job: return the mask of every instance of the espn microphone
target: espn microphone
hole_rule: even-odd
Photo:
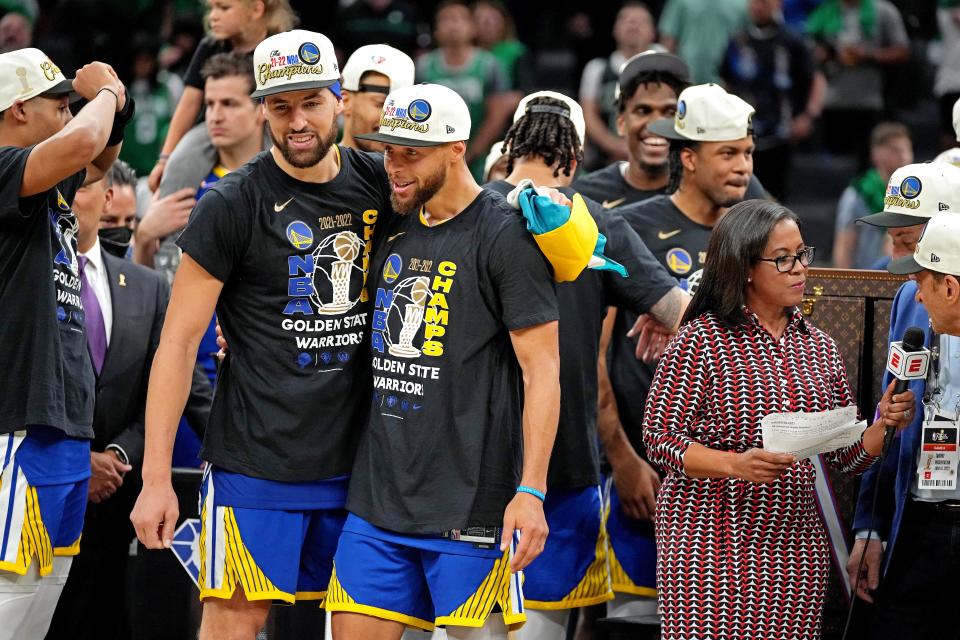
[[[887,363],[887,369],[897,380],[893,390],[893,395],[897,395],[905,392],[911,380],[922,379],[926,377],[930,359],[930,353],[923,345],[925,338],[924,331],[917,327],[909,327],[904,332],[902,341],[891,343]],[[885,433],[882,454],[886,454],[895,433],[895,427],[887,426]]]

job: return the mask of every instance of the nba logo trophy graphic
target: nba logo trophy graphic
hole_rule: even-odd
[[[317,260],[317,271],[325,274],[330,282],[332,290],[332,300],[326,301],[320,299],[320,287],[315,286],[312,298],[317,307],[318,313],[325,315],[331,315],[343,313],[351,309],[356,302],[350,298],[350,288],[352,271],[358,268],[355,262],[361,251],[362,242],[358,235],[351,231],[343,231],[327,238],[318,247],[314,255]],[[329,271],[320,266],[320,258],[334,258],[329,267]]]
[[[430,292],[429,285],[429,279],[425,276],[420,276],[402,281],[395,289],[395,301],[403,299],[407,302],[404,310],[399,340],[388,347],[388,351],[392,356],[407,358],[418,358],[422,352],[411,344],[420,327],[424,316],[424,307]]]

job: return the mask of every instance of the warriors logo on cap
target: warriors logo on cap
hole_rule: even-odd
[[[309,65],[316,65],[320,59],[320,52],[318,46],[311,42],[306,42],[301,44],[298,50],[298,56],[303,63]]]
[[[450,88],[439,85],[424,83],[392,91],[385,102],[379,125],[378,132],[355,136],[359,138],[392,145],[424,147],[469,140],[471,124],[469,110],[462,97]]]
[[[430,105],[426,100],[420,99],[416,99],[409,104],[407,110],[408,117],[415,122],[422,123],[429,119],[432,112],[432,109]]]
[[[251,96],[255,98],[283,92],[331,87],[339,81],[339,69],[332,44],[328,38],[322,34],[303,30],[293,30],[271,36],[261,42],[254,51],[253,61],[256,80],[256,90]]]
[[[909,176],[901,182],[899,191],[901,196],[907,200],[911,200],[919,196],[922,189],[922,182],[915,176]]]

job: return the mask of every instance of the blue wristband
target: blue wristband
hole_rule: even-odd
[[[522,485],[517,487],[516,492],[519,493],[526,493],[534,496],[538,498],[542,501],[545,501],[545,493],[534,488]]]

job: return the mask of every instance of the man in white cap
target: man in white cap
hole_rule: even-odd
[[[343,522],[347,480],[367,408],[369,357],[365,348],[368,317],[365,283],[375,225],[391,204],[381,156],[335,146],[337,116],[341,111],[339,72],[332,43],[320,33],[296,30],[273,35],[257,45],[253,58],[256,88],[251,97],[261,99],[274,146],[224,177],[202,196],[178,242],[184,253],[175,281],[147,397],[143,490],[131,517],[142,542],[150,548],[170,547],[178,510],[170,479],[171,453],[200,339],[215,311],[230,348],[223,362],[200,456],[210,464],[201,491],[200,594],[204,602],[201,639],[254,638],[265,622],[271,601],[322,600],[332,570],[332,554]]]
[[[949,213],[938,213],[928,222],[913,254],[892,260],[888,268],[889,272],[900,275],[908,274],[917,284],[917,298],[927,310],[930,317],[931,328],[935,333],[960,336],[960,217]],[[937,411],[954,417],[953,428],[957,430],[955,414],[960,408],[956,398],[943,397],[951,406],[940,405]],[[956,476],[958,461],[952,460],[952,476]],[[948,442],[957,443],[956,430]],[[938,557],[944,549],[930,549]],[[920,474],[920,480],[924,479],[924,474]],[[956,479],[953,483],[956,490]]]
[[[956,277],[942,275],[951,272],[946,253],[933,246],[937,241],[952,243],[951,252],[960,244],[955,220],[960,218],[960,169],[946,163],[924,163],[904,166],[893,173],[887,185],[883,212],[861,218],[861,222],[886,228],[893,241],[892,261],[888,266],[895,274],[913,271],[921,262],[940,274],[918,273],[900,288],[892,303],[889,342],[900,341],[909,326],[925,329],[925,347],[936,347],[936,359],[929,369],[927,379],[910,382],[910,389],[930,410],[920,411],[893,442],[883,463],[869,468],[861,481],[853,528],[857,537],[846,568],[859,598],[874,604],[863,618],[872,638],[933,637],[952,622],[942,608],[955,597],[955,567],[943,559],[956,557],[960,552],[949,532],[958,524],[960,489],[917,473],[925,464],[922,439],[928,425],[941,426],[936,413],[955,417],[960,390],[958,371],[960,354]],[[953,325],[944,319],[944,311],[952,308]],[[889,384],[893,374],[884,373],[884,382]],[[941,260],[932,263],[931,253]],[[927,330],[932,319],[935,328]]]
[[[706,256],[706,247],[713,226],[730,206],[744,199],[752,174],[752,106],[714,84],[690,86],[680,93],[675,115],[646,125],[649,133],[670,141],[668,195],[661,195],[617,209],[683,289],[692,293]],[[598,422],[601,433],[610,433],[606,449],[614,470],[614,483],[609,494],[610,512],[607,523],[610,538],[612,578],[618,598],[609,608],[611,616],[656,614],[655,550],[652,523],[655,493],[660,479],[648,465],[640,463],[642,423],[646,396],[656,365],[636,359],[634,342],[627,334],[638,318],[632,311],[622,309],[605,323],[601,354],[608,354],[600,369],[609,374],[609,382],[602,373]]]
[[[528,621],[518,635],[525,640],[564,640],[571,609],[597,604],[614,598],[609,576],[601,491],[597,425],[597,367],[602,322],[608,306],[622,306],[640,314],[649,313],[674,332],[689,299],[625,221],[593,200],[585,201],[599,229],[606,238],[605,255],[625,266],[628,277],[608,271],[588,271],[574,281],[556,287],[560,309],[561,391],[560,420],[548,475],[548,496],[544,506],[550,532],[544,552],[525,571],[524,591]],[[526,178],[542,186],[555,186],[571,198],[575,191],[568,186],[583,155],[584,117],[579,103],[564,95],[547,90],[526,96],[515,111],[514,122],[506,137],[509,175],[504,179],[484,186],[505,195]]]
[[[123,128],[134,109],[113,69],[97,61],[82,67],[72,81],[39,49],[23,49],[0,54],[0,256],[0,359],[5,369],[0,392],[0,638],[42,638],[46,632],[73,558],[78,553],[90,474],[90,441],[93,437],[94,374],[91,360],[105,355],[102,314],[92,298],[77,247],[77,220],[70,205],[80,186],[101,179],[119,153]],[[72,118],[69,96],[74,91],[88,103]]]
[[[581,194],[602,203],[605,208],[612,208],[641,201],[666,192],[669,185],[669,141],[651,131],[649,126],[661,118],[672,118],[676,112],[679,94],[690,85],[690,72],[686,63],[675,54],[650,49],[637,54],[622,64],[616,84],[615,100],[617,108],[616,126],[618,134],[626,140],[627,160],[616,162],[578,178],[574,186]],[[746,198],[766,198],[764,189],[756,177],[752,175]]]
[[[343,68],[343,133],[340,145],[368,151],[383,151],[383,144],[359,138],[355,136],[376,132],[384,103],[389,92],[412,85],[414,81],[415,67],[413,60],[403,52],[384,44],[360,46],[349,58]]]
[[[543,550],[547,529],[543,507],[547,485],[547,468],[557,426],[560,397],[557,304],[549,268],[518,215],[500,195],[479,188],[464,159],[471,126],[468,107],[457,93],[440,85],[420,84],[390,93],[377,132],[363,137],[385,144],[385,162],[397,218],[378,234],[382,239],[371,270],[370,291],[373,304],[370,343],[373,355],[374,401],[354,466],[347,506],[350,513],[341,535],[326,604],[336,638],[399,639],[405,625],[426,630],[446,625],[449,638],[468,638],[482,626],[484,637],[506,638],[507,629],[524,622],[521,570]]]

